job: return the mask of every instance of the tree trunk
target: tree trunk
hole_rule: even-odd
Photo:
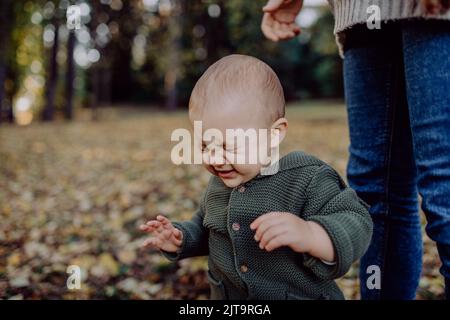
[[[92,110],[91,117],[92,121],[97,121],[99,120],[98,109],[100,96],[99,75],[99,70],[98,66],[95,66],[92,71],[92,76],[91,81],[92,85],[91,102],[91,112]]]
[[[180,75],[180,58],[181,42],[183,19],[184,1],[174,1],[174,11],[168,19],[168,31],[170,39],[169,50],[169,62],[168,64],[169,68],[166,72],[164,80],[165,82],[165,89],[166,101],[165,105],[166,109],[170,111],[176,109],[178,104],[178,97],[177,82]]]
[[[10,30],[12,21],[13,13],[13,9],[12,0],[2,0],[0,3],[0,21],[2,21],[2,26],[0,29],[0,124],[2,121],[3,116],[5,109],[5,85],[7,70],[8,51],[8,47],[10,39]],[[8,118],[9,121],[9,115]]]
[[[210,65],[217,61],[221,56],[221,52],[220,52],[223,47],[230,47],[227,41],[226,33],[226,28],[222,27],[226,25],[226,14],[224,2],[221,0],[215,3],[221,8],[221,13],[219,17],[213,18],[209,17],[207,13],[204,14],[204,19],[207,21],[205,25],[206,25],[208,30],[214,30],[213,33],[207,31],[206,36],[207,64]]]
[[[4,61],[0,61],[0,123],[2,122],[4,106],[5,94],[4,86],[6,78],[6,63],[5,65]]]
[[[101,95],[102,99],[101,100],[104,105],[110,106],[111,104],[111,71],[107,64],[103,62],[103,68],[102,68],[100,85],[101,87]]]
[[[50,59],[49,64],[49,72],[46,85],[46,105],[43,114],[42,119],[45,121],[51,121],[54,119],[55,107],[55,101],[57,76],[58,68],[57,59],[59,31],[59,26],[56,20],[54,24],[55,28],[54,42],[51,51]]]
[[[75,43],[75,35],[73,31],[70,31],[67,44],[67,61],[66,80],[65,85],[66,83],[66,96],[65,115],[66,119],[71,120],[73,117],[73,107],[74,85],[75,69],[73,56]]]
[[[123,7],[117,20],[120,30],[120,38],[113,41],[108,47],[108,64],[114,67],[110,67],[111,73],[111,103],[130,101],[133,93],[133,78],[130,66],[130,62],[132,59],[132,40],[136,34],[136,28],[131,27],[136,23],[131,23],[129,18],[125,18],[132,16],[132,10],[131,1],[123,1]]]

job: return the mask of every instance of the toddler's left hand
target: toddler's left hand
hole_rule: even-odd
[[[293,214],[288,212],[269,212],[257,218],[250,224],[250,228],[256,231],[254,239],[259,242],[259,247],[269,252],[277,248],[284,246],[288,246],[293,250],[297,252],[309,252],[311,249],[311,244],[314,235],[309,223],[308,222]]]

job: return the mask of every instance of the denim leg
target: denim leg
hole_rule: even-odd
[[[371,207],[370,211],[374,224],[374,232],[370,247],[361,261],[360,274],[362,299],[414,299],[420,276],[422,252],[421,232],[418,208],[416,181],[416,169],[414,160],[405,91],[400,41],[401,37],[399,26],[393,25],[380,31],[365,30],[359,34],[347,36],[348,46],[345,51],[344,68],[345,93],[348,112],[351,145],[349,149],[350,155],[347,171],[349,184]],[[366,286],[368,275],[367,268],[372,265],[378,266],[381,270],[381,289],[370,289]]]
[[[450,189],[450,22],[404,21],[403,26],[403,47],[405,66],[406,84],[416,162],[418,170],[418,182],[419,192],[422,197],[422,207],[427,219],[426,231],[430,238],[436,242],[442,265],[440,271],[446,280],[446,295],[448,300],[450,296]]]

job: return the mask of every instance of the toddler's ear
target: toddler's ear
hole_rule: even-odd
[[[278,147],[281,142],[280,135],[280,130],[276,128],[271,128],[270,142],[270,146],[271,148],[275,148]]]
[[[271,147],[273,148],[278,147],[280,143],[284,140],[287,130],[288,124],[287,119],[283,118],[279,118],[271,127]]]

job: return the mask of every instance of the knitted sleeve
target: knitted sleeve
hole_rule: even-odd
[[[322,279],[334,279],[343,276],[350,268],[352,263],[361,257],[367,249],[371,239],[373,226],[371,218],[368,212],[368,205],[360,199],[351,188],[347,187],[337,172],[327,165],[323,165],[319,167],[315,167],[316,172],[309,185],[307,191],[307,201],[303,210],[303,218],[309,221],[313,221],[319,224],[326,230],[332,241],[335,250],[336,264],[332,265],[326,264],[320,260],[308,254],[304,254],[303,264],[307,267],[317,276]]]
[[[208,229],[202,225],[205,213],[205,194],[203,194],[199,208],[193,216],[191,220],[180,222],[173,222],[174,227],[178,228],[183,234],[182,246],[175,252],[169,252],[160,250],[165,257],[171,261],[176,261],[182,259],[191,257],[208,255],[209,251],[208,242]]]

